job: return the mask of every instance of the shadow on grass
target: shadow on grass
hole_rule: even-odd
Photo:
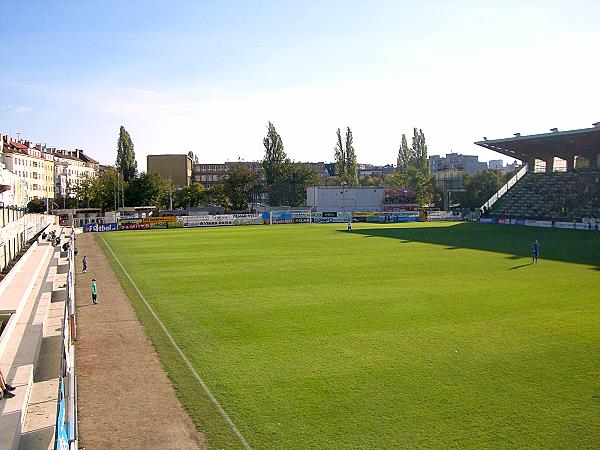
[[[524,264],[512,267],[506,270],[514,270],[525,267],[532,265],[534,264],[532,263],[526,263],[528,264]]]
[[[555,229],[501,225],[489,225],[470,223],[459,223],[449,226],[442,224],[437,226],[430,224],[421,226],[403,227],[389,227],[385,225],[374,225],[370,228],[354,229],[354,234],[370,237],[379,237],[397,239],[405,243],[416,242],[433,244],[445,246],[445,250],[472,249],[507,254],[507,259],[531,258],[531,248],[534,240],[539,240],[541,248],[540,263],[545,259],[596,266],[595,270],[600,270],[600,233],[588,231]],[[532,264],[524,264],[510,268],[515,270]]]

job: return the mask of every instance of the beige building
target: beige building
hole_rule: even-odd
[[[53,199],[57,196],[73,196],[73,188],[85,177],[94,177],[98,174],[99,163],[86,155],[79,149],[72,151],[47,148],[40,144],[32,145],[30,141],[12,139],[5,135],[0,135],[0,159],[6,170],[14,176],[2,176],[10,182],[0,184],[10,185],[10,193],[3,196],[3,202],[9,201],[12,205],[25,206],[32,198],[47,199]]]
[[[193,169],[193,181],[200,183],[207,187],[221,182],[225,180],[228,171],[232,168],[239,165],[243,165],[258,176],[260,180],[264,181],[265,177],[264,170],[261,162],[251,161],[235,161],[237,162],[215,163],[195,163]]]
[[[74,189],[82,179],[95,177],[98,173],[99,167],[99,163],[88,156],[84,154],[83,150],[77,149],[73,151],[52,148],[47,150],[48,154],[53,156],[55,166],[54,175],[55,195],[63,197],[72,197]]]
[[[41,148],[41,146],[32,146],[30,142],[10,139],[6,136],[2,136],[3,142],[2,161],[6,169],[11,172],[20,179],[20,193],[13,195],[13,201],[20,205],[25,205],[34,198],[45,199],[54,197],[53,176],[49,176],[54,173],[54,163],[53,158],[47,156]]]
[[[164,154],[160,155],[147,155],[147,169],[148,173],[157,173],[162,177],[171,180],[174,187],[178,187],[189,186],[192,181],[192,159],[186,154]]]

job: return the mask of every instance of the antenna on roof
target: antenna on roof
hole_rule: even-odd
[[[558,132],[558,128],[554,128],[550,129],[551,132],[556,133]]]
[[[517,132],[518,133],[514,133],[515,138],[516,137],[520,137],[521,135],[521,133]]]
[[[483,138],[486,142],[488,139],[488,138],[484,136]]]
[[[599,128],[600,128],[600,122],[598,122],[591,124],[594,126],[592,127]]]

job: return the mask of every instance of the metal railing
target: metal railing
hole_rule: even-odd
[[[68,252],[68,267],[66,289],[66,302],[63,319],[61,359],[61,371],[59,379],[59,387],[55,437],[55,450],[77,450],[78,446],[77,421],[77,390],[76,381],[75,348],[74,342],[76,338],[75,305],[75,261],[74,257],[75,243],[75,236],[73,228],[71,228],[71,235],[68,241],[69,245]]]
[[[528,165],[526,163],[519,171],[488,200],[481,208],[485,208],[487,210],[499,199],[514,185],[524,176],[527,172]]]

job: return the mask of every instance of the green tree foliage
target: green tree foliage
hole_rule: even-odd
[[[341,131],[339,127],[336,132],[336,144],[334,148],[334,155],[336,167],[336,175],[351,186],[355,186],[358,185],[358,176],[356,152],[353,145],[353,137],[351,129],[347,127],[344,141],[342,138]]]
[[[284,146],[281,137],[277,132],[273,124],[269,121],[267,135],[263,140],[263,144],[265,148],[265,152],[263,162],[263,167],[265,171],[266,183],[270,185],[278,181],[280,181],[284,166],[289,160],[284,150]]]
[[[263,140],[263,144],[265,148],[265,153],[263,161],[263,167],[265,172],[266,190],[269,196],[269,205],[277,206],[286,204],[286,188],[287,166],[291,163],[285,152],[283,143],[273,124],[269,121],[267,135]]]
[[[270,202],[273,205],[302,206],[306,204],[306,188],[309,186],[319,184],[318,178],[314,170],[299,163],[289,162],[283,166],[280,181],[273,183],[266,188],[270,199],[276,199],[277,203]]]
[[[117,146],[117,151],[116,166],[123,175],[123,177],[126,182],[136,177],[137,173],[137,162],[135,158],[134,146],[130,136],[122,125],[120,128]]]
[[[156,206],[161,209],[166,209],[169,205],[169,181],[161,177],[156,173],[152,173],[142,172],[139,176],[130,180],[125,189],[125,201],[127,206],[145,206],[149,205]]]
[[[213,206],[229,207],[229,201],[227,196],[225,192],[224,183],[219,183],[209,187],[207,190],[208,198],[208,203]]]
[[[339,127],[336,132],[337,139],[336,140],[336,144],[334,148],[335,168],[335,172],[336,176],[341,178],[346,175],[346,156],[342,138],[341,134],[341,130]]]
[[[257,175],[251,170],[243,164],[236,164],[227,172],[227,176],[223,183],[224,192],[229,204],[228,206],[234,210],[246,210],[248,207],[248,203],[252,202],[256,184],[258,180]]]
[[[27,211],[31,213],[42,213],[46,211],[46,199],[41,199],[36,197],[31,200],[27,205]]]
[[[475,175],[463,174],[463,185],[465,192],[454,193],[453,197],[454,201],[459,202],[463,207],[472,208],[479,208],[496,192],[504,185],[507,180],[506,176],[502,172],[495,170],[484,170]]]
[[[421,129],[413,128],[412,148],[412,152],[414,160],[414,164],[418,171],[424,174],[429,174],[430,170],[426,143],[424,134]]]
[[[437,188],[435,179],[430,172],[426,141],[422,130],[414,128],[412,141],[412,145],[409,149],[407,142],[406,135],[402,134],[402,139],[398,154],[396,171],[390,181],[391,187],[402,188],[407,188],[415,191],[418,203],[423,206],[432,203],[436,197]]]
[[[408,168],[412,162],[413,155],[411,149],[408,147],[406,135],[403,132],[401,142],[398,153],[396,171],[398,172],[409,169]]]
[[[286,203],[294,207],[306,205],[306,187],[317,185],[319,182],[316,172],[311,168],[298,163],[291,163],[287,165],[286,172],[286,177],[289,189],[288,188]]]
[[[103,174],[95,177],[87,177],[79,181],[77,185],[73,187],[72,193],[75,197],[72,201],[81,206],[95,208],[100,208],[103,212],[114,209],[115,205],[121,205],[121,200],[117,201],[120,196],[120,190],[123,186],[123,182],[120,178],[120,174],[113,168],[109,167]],[[62,199],[55,202],[62,206]]]
[[[175,193],[174,203],[175,207],[184,208],[195,207],[201,204],[205,204],[208,200],[208,192],[201,183],[193,183],[188,186],[183,187]]]

